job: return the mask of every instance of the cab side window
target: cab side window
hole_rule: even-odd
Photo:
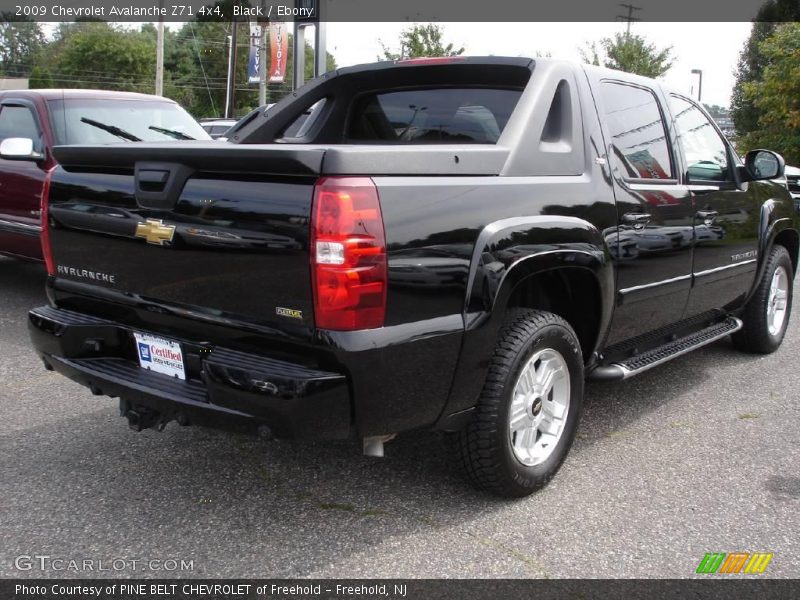
[[[37,125],[33,114],[27,106],[5,105],[0,108],[0,141],[9,138],[28,138],[34,140],[34,147],[37,151],[41,151],[41,134]]]
[[[689,181],[702,182],[728,182],[733,180],[727,145],[708,118],[697,106],[685,99],[671,95],[670,104],[675,120],[678,137],[678,142],[682,149],[687,165],[687,173]]]
[[[625,179],[670,179],[674,178],[670,149],[667,139],[665,125],[659,105],[653,92],[647,89],[615,82],[605,81],[600,87],[603,107],[611,138],[612,163],[615,170]]]

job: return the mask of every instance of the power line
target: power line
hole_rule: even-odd
[[[624,8],[627,8],[628,13],[627,16],[621,15],[617,15],[617,20],[627,20],[627,28],[626,37],[630,37],[630,31],[631,23],[635,21],[641,21],[641,19],[632,16],[634,11],[642,10],[641,7],[636,6],[631,4],[621,3],[618,5]]]
[[[197,54],[202,73],[206,83],[206,87],[208,90],[208,95],[212,106],[212,110],[215,114],[217,113],[212,95],[210,89],[208,89],[208,82],[206,74],[199,51],[197,48],[197,40],[192,22],[190,21],[190,27],[195,44],[195,50]]]

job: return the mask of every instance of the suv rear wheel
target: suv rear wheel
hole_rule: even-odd
[[[479,401],[470,423],[458,436],[456,442],[459,457],[468,476],[476,486],[505,497],[524,497],[543,486],[556,474],[574,439],[583,399],[583,362],[580,346],[572,327],[559,316],[548,312],[526,309],[512,309],[502,326]]]

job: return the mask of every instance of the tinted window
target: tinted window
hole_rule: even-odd
[[[601,96],[611,137],[614,167],[626,178],[669,179],[673,177],[669,148],[664,123],[656,98],[651,91],[631,86],[609,82],[604,82],[601,86]]]
[[[64,101],[60,100],[49,101],[50,109],[53,115],[53,122],[58,142],[62,144],[97,144],[118,143],[124,141],[123,137],[112,132],[115,127],[135,137],[147,142],[178,140],[186,138],[208,140],[210,135],[182,108],[171,102],[121,99],[69,98]],[[84,119],[92,120],[94,124],[87,123]]]
[[[688,176],[690,180],[725,181],[730,180],[730,173],[727,146],[708,118],[702,112],[698,107],[686,100],[676,97],[671,97],[670,101],[675,120],[679,143],[682,149],[687,165]]]
[[[521,92],[517,90],[493,89],[447,89],[410,90],[370,94],[362,97],[354,104],[347,137],[354,141],[375,141],[406,144],[445,143],[496,143],[517,103]]]
[[[21,106],[3,106],[0,112],[0,139],[16,137],[27,138],[31,139],[38,143],[40,136],[34,117],[29,108]]]

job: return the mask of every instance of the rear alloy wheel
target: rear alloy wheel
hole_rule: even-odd
[[[477,487],[505,497],[525,496],[544,486],[557,472],[573,441],[582,404],[583,390],[583,362],[579,342],[570,325],[560,317],[548,312],[526,309],[514,309],[509,314],[500,331],[482,392],[471,421],[456,440],[459,457],[468,476]]]
[[[787,250],[781,246],[774,246],[769,256],[755,292],[746,306],[742,318],[744,324],[742,329],[733,336],[735,347],[748,352],[761,353],[771,353],[780,346],[787,328],[791,311],[793,291],[792,283],[793,277],[793,266]]]
[[[508,418],[510,442],[515,457],[524,465],[533,466],[543,463],[548,459],[556,447],[564,431],[570,402],[570,392],[569,369],[562,355],[553,349],[547,348],[537,352],[530,358],[520,374],[512,392],[511,405]]]

